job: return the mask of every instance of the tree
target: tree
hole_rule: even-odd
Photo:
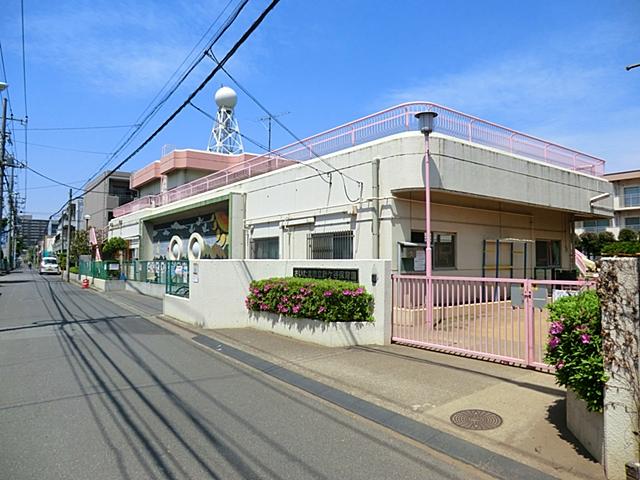
[[[594,256],[600,254],[600,244],[598,235],[594,233],[590,232],[585,232],[580,235],[581,251],[585,254]]]
[[[633,242],[638,240],[638,236],[636,232],[633,230],[626,228],[620,230],[618,237],[619,242],[620,241],[629,242]]]
[[[102,253],[105,260],[110,260],[115,259],[118,253],[126,248],[127,248],[127,241],[119,237],[112,237],[107,240],[102,246]]]
[[[80,230],[76,231],[71,242],[70,247],[70,260],[72,264],[77,266],[79,263],[79,257],[82,255],[87,255],[91,253],[91,248],[89,242],[88,235],[88,231]]]
[[[598,234],[598,238],[600,249],[604,246],[610,243],[612,243],[616,241],[615,235],[611,232],[607,231],[603,231]]]

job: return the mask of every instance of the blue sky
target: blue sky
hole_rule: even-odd
[[[640,168],[640,68],[626,73],[624,65],[640,62],[640,1],[615,1],[418,1],[309,1],[283,0],[227,66],[232,74],[274,113],[291,112],[280,119],[299,136],[304,137],[404,101],[429,100],[607,159],[607,172]],[[29,128],[29,165],[61,181],[81,186],[113,151],[127,130],[43,131],[36,128],[133,124],[230,0],[194,1],[110,0],[64,1],[24,0]],[[163,144],[205,149],[213,122],[193,109],[187,109],[126,167],[133,171],[160,157]],[[0,32],[13,114],[24,117],[20,31],[20,0],[4,0]],[[64,204],[68,190],[28,173],[26,212],[44,218]],[[131,152],[190,92],[215,65],[206,59],[123,154]],[[268,133],[258,119],[264,115],[248,98],[240,95],[237,112],[242,132],[266,145]],[[214,51],[221,57],[266,4],[265,0],[253,0]],[[230,81],[220,74],[193,102],[214,113],[213,91]],[[24,158],[24,135],[19,125],[14,126],[15,147],[19,160]],[[288,134],[274,127],[273,146],[292,142]],[[34,144],[105,153],[97,154],[45,148]],[[24,172],[19,181],[24,194]],[[261,151],[256,147],[245,145],[246,150]]]

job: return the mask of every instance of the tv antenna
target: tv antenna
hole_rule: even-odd
[[[277,114],[264,116],[259,118],[258,121],[262,122],[262,123],[266,122],[268,131],[268,151],[271,152],[272,127],[272,121],[283,116],[290,114],[291,112],[287,111],[283,112]]]

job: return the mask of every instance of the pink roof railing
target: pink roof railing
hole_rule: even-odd
[[[433,131],[568,169],[597,176],[603,176],[605,161],[595,157],[452,109],[429,102],[412,102],[396,106],[331,129],[265,154],[174,188],[164,193],[143,197],[114,209],[114,218],[145,208],[161,206],[293,164],[306,161],[351,147],[405,131],[419,130],[415,113],[426,110],[438,113]]]

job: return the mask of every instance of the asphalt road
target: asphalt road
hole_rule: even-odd
[[[0,479],[203,479],[465,479],[481,477],[469,467],[456,462],[259,373],[199,347],[192,342],[135,315],[102,295],[63,283],[59,277],[43,277],[30,273],[14,273],[0,278]]]

